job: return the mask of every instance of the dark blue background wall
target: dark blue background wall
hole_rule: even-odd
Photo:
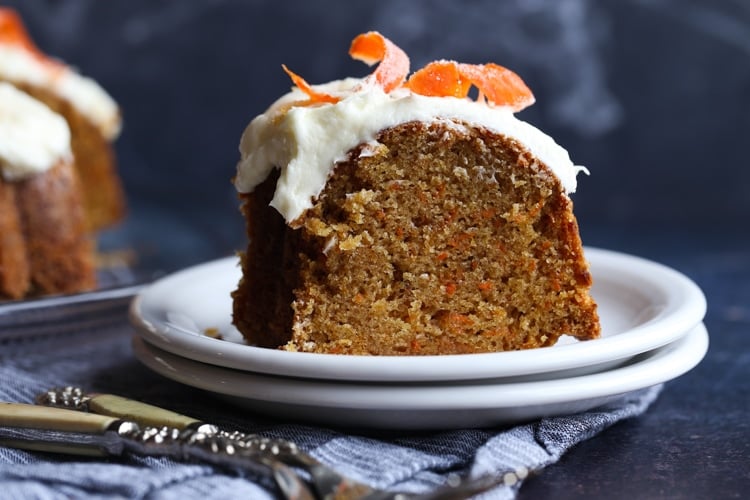
[[[115,233],[137,247],[143,262],[173,268],[227,254],[243,245],[242,225],[231,183],[240,135],[247,122],[291,85],[279,66],[284,63],[313,83],[366,74],[369,68],[347,57],[349,42],[358,33],[376,28],[397,43],[411,56],[413,69],[439,57],[471,62],[496,62],[516,70],[537,95],[537,103],[519,115],[552,135],[569,150],[574,161],[590,167],[591,177],[579,176],[579,191],[573,196],[585,243],[649,254],[649,245],[673,242],[675,248],[695,240],[748,241],[747,219],[750,215],[750,168],[747,151],[750,128],[750,4],[742,1],[615,0],[455,1],[260,1],[256,0],[170,1],[23,0],[4,3],[18,8],[39,46],[97,79],[122,105],[126,127],[117,147],[131,206],[130,219]]]

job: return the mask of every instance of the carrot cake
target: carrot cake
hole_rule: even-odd
[[[584,341],[600,334],[596,305],[589,292],[592,281],[569,196],[576,188],[576,176],[584,168],[573,165],[566,151],[538,129],[513,115],[535,101],[531,92],[516,74],[496,64],[473,65],[438,60],[411,74],[407,54],[379,33],[369,32],[354,39],[349,55],[370,64],[380,63],[370,76],[314,86],[284,67],[296,86],[248,125],[240,141],[241,157],[234,182],[239,193],[249,242],[241,257],[242,278],[233,294],[233,322],[251,345],[301,352],[367,355],[430,355],[506,351],[553,345],[563,333]],[[475,86],[479,95],[474,100],[468,95]]]
[[[86,228],[77,172],[74,167],[70,141],[70,130],[64,118],[50,110],[47,106],[7,83],[0,82],[0,300],[50,294],[78,292],[95,287],[95,269],[92,241]]]
[[[121,118],[119,108],[112,98],[93,80],[83,76],[67,65],[42,53],[32,42],[16,12],[9,8],[0,8],[0,81],[9,82],[47,105],[66,119],[71,131],[71,146],[80,180],[88,230],[94,231],[113,225],[123,217],[125,209],[125,198],[119,177],[111,142],[118,136],[121,126]]]

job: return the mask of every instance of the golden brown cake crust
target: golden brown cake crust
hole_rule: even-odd
[[[0,252],[3,268],[0,274],[0,296],[6,298],[79,292],[94,288],[96,279],[92,241],[87,230],[81,201],[77,175],[71,163],[61,161],[48,171],[17,182],[0,182],[0,205],[4,205],[0,223],[3,229],[2,246]]]
[[[591,282],[571,204],[554,175],[517,142],[486,130],[446,121],[429,124],[411,122],[380,132],[378,146],[362,145],[350,152],[348,161],[338,164],[315,204],[288,228],[279,214],[266,206],[276,182],[269,180],[246,199],[243,209],[248,221],[249,250],[243,260],[244,278],[234,296],[234,322],[250,343],[289,350],[332,353],[392,355],[452,354],[522,349],[552,345],[564,333],[586,340],[600,335],[596,306],[589,294]]]
[[[30,285],[28,255],[16,203],[16,191],[13,184],[6,181],[0,175],[0,299],[6,298],[19,299],[25,295]]]
[[[95,285],[95,269],[93,255],[93,245],[88,233],[81,202],[77,176],[71,163],[61,162],[42,175],[37,175],[18,183],[17,199],[29,256],[33,292],[43,294],[69,293],[92,289]]]

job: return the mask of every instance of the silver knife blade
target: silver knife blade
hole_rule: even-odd
[[[165,427],[140,426],[136,423],[110,416],[105,416],[71,410],[18,403],[0,402],[0,443],[6,446],[32,450],[62,453],[116,455],[127,453],[145,456],[165,456],[180,460],[197,460],[225,467],[239,468],[272,477],[286,498],[290,500],[313,500],[314,497],[307,486],[291,468],[272,458],[266,453],[258,453],[256,449],[240,447],[236,441],[223,436],[206,433],[200,430]]]

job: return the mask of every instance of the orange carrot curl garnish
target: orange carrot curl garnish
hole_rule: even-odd
[[[380,62],[377,68],[369,77],[386,92],[390,92],[403,84],[409,72],[409,59],[401,49],[377,32],[370,32],[357,36],[352,42],[349,53],[354,59],[360,60],[370,65]],[[339,101],[339,97],[315,91],[312,86],[301,77],[289,70],[286,66],[282,66],[295,85],[309,97],[309,104],[322,103],[335,103]]]
[[[0,7],[0,43],[8,45],[14,45],[25,50],[41,61],[53,67],[61,67],[62,64],[46,55],[38,49],[29,36],[19,15],[13,9]]]
[[[372,31],[355,37],[348,52],[352,58],[362,61],[369,65],[381,62],[369,78],[374,79],[377,84],[381,86],[386,93],[390,92],[403,84],[409,72],[410,61],[407,55],[397,46],[378,32]]]
[[[467,96],[472,83],[464,77],[459,70],[459,65],[451,61],[437,61],[429,64],[411,75],[406,85],[411,90],[416,93],[427,96],[439,96],[443,97],[448,96],[460,98]]]
[[[502,66],[492,63],[481,65],[459,64],[460,72],[475,85],[488,101],[496,105],[508,105],[515,113],[533,104],[535,99],[531,91],[517,74]]]
[[[295,85],[309,97],[310,101],[318,103],[328,102],[331,103],[335,103],[339,101],[337,97],[315,91],[309,83],[301,77],[287,68],[286,66],[282,64],[283,70],[288,74]]]
[[[387,93],[401,87],[406,87],[414,93],[427,96],[466,98],[472,85],[478,88],[480,99],[485,99],[495,106],[507,106],[515,113],[536,102],[533,94],[517,74],[508,69],[493,63],[481,65],[464,64],[453,61],[434,61],[414,73],[406,80],[409,70],[409,58],[401,49],[379,33],[372,31],[358,36],[353,40],[349,52],[350,56],[371,65],[379,63],[375,71],[364,80],[373,81]],[[282,66],[295,85],[309,97],[309,104],[339,102],[339,97],[317,91],[301,77]]]
[[[412,91],[421,95],[442,97],[449,96],[462,98],[467,96],[471,85],[476,86],[483,97],[493,104],[500,106],[508,106],[515,112],[522,110],[535,102],[534,96],[519,76],[506,68],[492,63],[481,65],[462,64],[454,61],[436,61],[429,64],[420,70],[411,75],[406,85]]]

